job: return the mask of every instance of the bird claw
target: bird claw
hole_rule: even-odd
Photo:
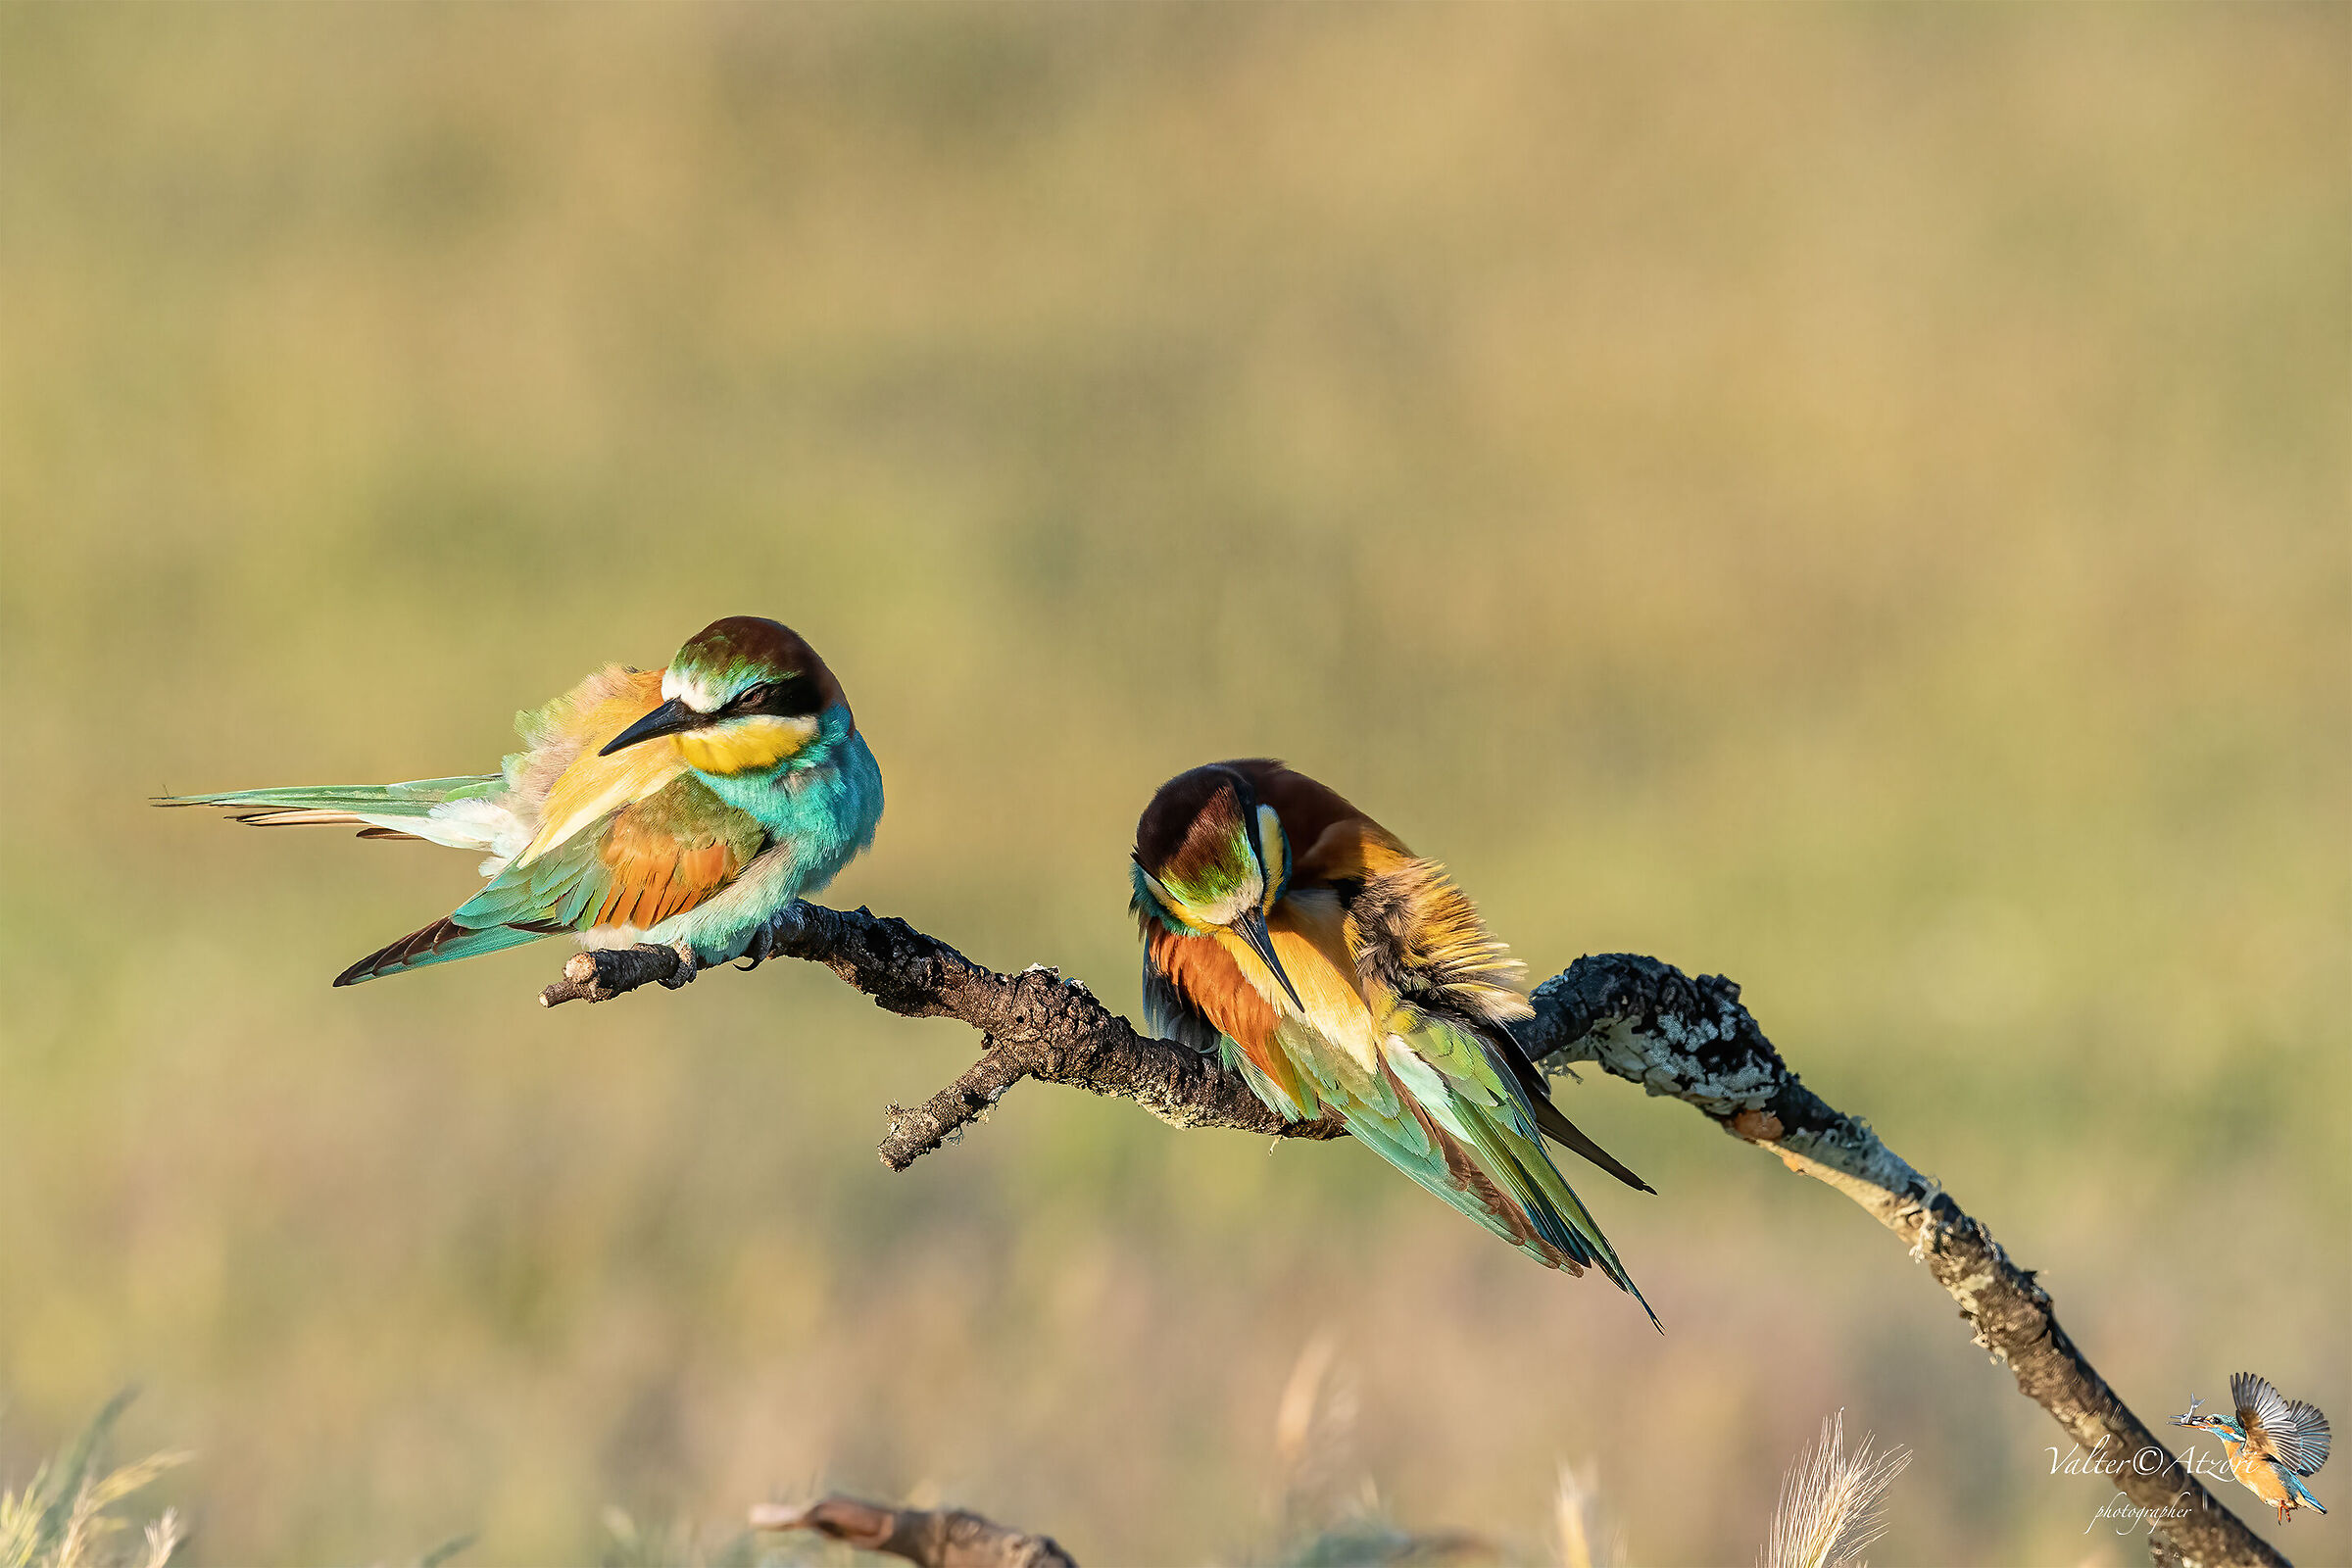
[[[678,966],[670,975],[662,977],[661,982],[665,988],[675,990],[689,984],[696,978],[700,965],[699,959],[690,945],[681,941],[672,947],[679,959]]]
[[[749,961],[737,962],[734,967],[747,972],[756,969],[772,955],[771,927],[764,921],[753,928],[742,952],[735,956]]]

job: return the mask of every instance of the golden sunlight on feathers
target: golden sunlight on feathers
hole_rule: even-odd
[[[540,826],[516,863],[526,865],[615,808],[646,799],[684,773],[689,765],[674,743],[665,737],[631,747],[607,757],[597,750],[661,703],[661,671],[636,671],[615,664],[592,676],[543,711],[525,741],[537,748],[531,758],[531,772],[561,766],[540,805]],[[520,796],[529,800],[527,783]]]

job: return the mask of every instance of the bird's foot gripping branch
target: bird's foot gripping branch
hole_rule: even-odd
[[[1977,1342],[2011,1368],[2020,1388],[2085,1447],[2160,1454],[2164,1462],[2113,1478],[2135,1504],[2168,1510],[2150,1541],[2157,1562],[2181,1565],[2283,1564],[2281,1557],[2182,1468],[2072,1344],[2033,1272],[2016,1266],[1984,1226],[1886,1147],[1865,1122],[1838,1112],[1804,1086],[1740,1004],[1739,987],[1718,976],[1691,978],[1652,957],[1607,955],[1583,957],[1534,991],[1534,1013],[1515,1030],[1531,1057],[1550,1072],[1588,1061],[1653,1094],[1685,1101],[1726,1131],[1842,1192],[1905,1243],[1957,1303]],[[897,920],[796,902],[756,932],[744,958],[794,957],[822,964],[887,1010],[910,1017],[955,1016],[982,1032],[983,1052],[972,1067],[920,1107],[892,1106],[881,1159],[902,1170],[981,1117],[1015,1083],[1029,1077],[1132,1100],[1175,1127],[1227,1127],[1267,1136],[1326,1138],[1344,1135],[1332,1122],[1285,1124],[1216,1060],[1183,1045],[1143,1036],[1078,983],[1041,966],[1006,975],[975,964],[951,946]],[[651,946],[577,954],[540,1002],[607,1001],[648,984],[677,984],[693,967],[675,949]]]

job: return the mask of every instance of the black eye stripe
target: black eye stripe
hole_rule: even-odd
[[[728,701],[722,711],[732,714],[761,713],[782,716],[805,716],[817,710],[818,705],[815,683],[805,674],[796,673],[748,687]]]

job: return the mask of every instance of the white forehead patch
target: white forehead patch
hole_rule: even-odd
[[[664,669],[661,691],[664,701],[681,701],[698,712],[707,713],[714,711],[722,705],[727,694],[710,686],[699,672],[691,675],[682,674],[674,665]]]

